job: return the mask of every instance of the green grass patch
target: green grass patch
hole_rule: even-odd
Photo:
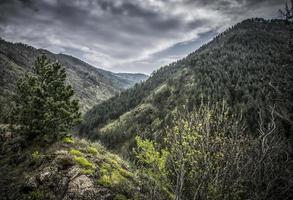
[[[97,155],[98,154],[98,150],[96,148],[92,147],[88,147],[87,150],[87,152],[93,155]]]
[[[85,169],[81,170],[82,173],[86,175],[91,175],[95,172],[94,171],[93,169]]]
[[[115,194],[114,200],[128,200],[126,196],[122,194],[117,194],[116,196]]]
[[[84,168],[93,169],[95,168],[94,164],[89,161],[85,158],[81,156],[75,156],[74,159],[74,161],[80,165],[80,166]]]
[[[68,137],[64,137],[62,140],[62,142],[69,144],[73,144],[74,143],[74,139],[72,137],[66,136]]]
[[[39,160],[41,157],[41,155],[39,151],[34,151],[32,154],[32,158],[35,160]]]
[[[33,191],[28,194],[28,199],[33,200],[43,200],[44,198],[44,192],[40,190],[36,190],[34,191]]]
[[[113,168],[114,168],[123,176],[127,178],[133,178],[133,174],[130,172],[122,168],[121,164],[119,164],[117,160],[119,160],[119,157],[115,155],[110,155],[109,158],[106,158],[106,162]]]
[[[79,150],[75,149],[71,149],[70,152],[72,155],[78,156],[82,156],[83,155]]]
[[[126,178],[122,175],[121,175],[120,171],[114,168],[109,164],[107,163],[105,163],[101,166],[100,171],[101,176],[100,179],[98,181],[99,184],[108,187],[113,187],[121,185],[126,182]]]

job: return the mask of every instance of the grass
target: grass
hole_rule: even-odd
[[[41,157],[41,155],[39,151],[34,151],[32,154],[32,158],[35,160],[39,160]]]
[[[63,142],[69,144],[73,144],[74,143],[74,139],[71,137],[67,137],[69,136],[65,137],[62,139]]]
[[[71,149],[70,152],[72,155],[78,156],[82,156],[83,155],[79,150],[75,149]]]
[[[44,192],[39,190],[37,190],[30,192],[28,195],[28,199],[35,200],[43,200],[44,198]]]
[[[94,171],[93,169],[85,169],[81,170],[82,173],[86,175],[91,175],[95,172]]]
[[[93,147],[88,147],[87,150],[87,152],[93,155],[97,155],[98,153],[97,149]]]
[[[126,178],[119,172],[121,171],[115,168],[109,164],[107,163],[103,163],[100,169],[101,178],[98,181],[98,183],[104,186],[109,187],[113,187],[121,185],[126,182]]]
[[[85,168],[90,169],[94,169],[95,167],[95,165],[89,161],[84,157],[80,156],[75,156],[74,159],[74,161],[82,167]]]
[[[116,196],[115,194],[114,200],[127,200],[127,197],[122,194],[117,194]]]

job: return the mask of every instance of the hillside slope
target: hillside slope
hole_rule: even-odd
[[[1,86],[0,97],[5,99],[14,91],[17,79],[25,73],[31,71],[34,62],[37,56],[44,53],[53,61],[57,60],[65,67],[67,74],[67,82],[73,86],[77,97],[81,103],[81,110],[85,112],[94,105],[99,103],[113,96],[117,93],[134,85],[135,84],[144,80],[148,77],[143,74],[125,74],[121,73],[117,74],[111,72],[96,68],[78,59],[68,55],[62,54],[55,54],[43,49],[37,49],[27,45],[18,43],[11,43],[0,39],[0,56]]]
[[[69,137],[65,137],[60,141],[53,143],[55,144],[41,143],[37,144],[33,143],[28,147],[23,147],[21,138],[17,136],[7,137],[7,132],[0,127],[0,145],[1,149],[0,154],[0,200],[16,199],[39,200],[54,200],[58,199],[67,200],[79,200],[83,199],[90,200],[111,200],[115,199],[119,200],[132,199],[146,199],[147,190],[141,191],[141,183],[135,171],[128,164],[119,157],[106,151],[104,147],[97,143],[91,143],[85,140]]]
[[[191,112],[201,101],[213,103],[224,100],[235,113],[242,113],[248,132],[256,133],[258,124],[258,113],[260,109],[266,110],[273,106],[287,113],[293,111],[288,102],[293,100],[292,78],[293,68],[288,62],[290,57],[287,45],[289,36],[288,29],[283,20],[248,19],[236,25],[218,36],[213,40],[185,58],[160,69],[156,72],[145,82],[123,92],[118,96],[112,98],[94,107],[85,116],[84,122],[81,127],[81,134],[87,135],[91,138],[100,140],[109,147],[117,150],[123,154],[129,154],[135,135],[147,133],[149,138],[156,138],[161,135],[172,113],[176,108],[184,106]],[[279,128],[288,134],[290,130],[281,123]]]

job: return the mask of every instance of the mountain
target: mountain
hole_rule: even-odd
[[[30,126],[27,132],[17,121],[10,124],[0,124],[0,199],[61,199],[65,200],[94,199],[117,200],[136,199],[163,199],[269,199],[292,199],[293,195],[292,179],[293,155],[287,147],[292,136],[292,123],[293,77],[292,58],[288,45],[290,24],[280,20],[248,19],[220,34],[211,41],[183,59],[157,70],[145,81],[123,91],[124,86],[139,79],[139,75],[122,74],[100,71],[99,81],[107,82],[105,86],[121,88],[119,93],[96,105],[85,114],[83,121],[79,128],[81,136],[89,137],[93,142],[72,135],[68,129],[65,133],[60,133],[55,129],[49,134],[44,126],[37,127],[40,134],[33,138],[28,137],[32,130]],[[31,48],[21,44],[12,55],[1,54],[2,63],[11,64],[0,74],[7,93],[12,88],[14,79],[24,72],[20,65],[30,69],[28,63],[34,51],[25,51],[20,48]],[[74,85],[77,91],[86,86],[73,83],[78,81],[82,83],[95,82],[90,78],[98,70],[91,67],[86,76],[81,74],[86,71],[83,67],[77,72],[75,66],[88,66],[75,58],[60,54],[52,54],[45,50],[35,50],[44,53],[52,59],[57,59],[65,65],[69,77],[67,82]],[[31,118],[22,118],[22,121],[34,123],[41,118],[34,116],[37,109],[31,110],[20,108],[20,112],[29,112]],[[128,162],[106,149],[103,144],[127,158]],[[28,99],[40,96],[27,94]],[[62,105],[56,109],[66,110]],[[48,112],[43,116],[53,115]]]
[[[73,86],[76,94],[76,98],[80,100],[81,104],[81,110],[84,112],[93,106],[113,96],[117,93],[125,89],[133,86],[134,84],[145,80],[147,76],[143,74],[115,73],[96,68],[74,57],[63,54],[55,54],[43,49],[38,49],[24,44],[7,42],[1,39],[0,42],[0,54],[1,86],[1,90],[0,95],[3,100],[7,99],[7,94],[10,95],[15,89],[16,82],[23,74],[32,70],[33,63],[38,55],[45,54],[53,61],[57,60],[65,67],[67,74],[67,82]]]
[[[128,84],[126,84],[124,88],[126,89],[129,88],[129,85],[133,86],[134,85],[137,83],[139,83],[147,79],[148,77],[147,75],[139,73],[115,73],[116,76],[122,79],[123,79],[127,80]]]
[[[107,146],[124,155],[129,155],[134,144],[134,136],[139,135],[145,135],[149,138],[158,140],[164,132],[164,128],[168,125],[173,112],[182,107],[190,112],[199,106],[200,102],[211,103],[216,103],[224,100],[232,110],[234,114],[240,115],[243,120],[248,134],[255,134],[258,130],[259,111],[261,110],[268,115],[268,110],[273,107],[278,111],[279,116],[291,115],[292,108],[290,103],[293,99],[292,77],[293,69],[289,62],[291,56],[288,49],[288,42],[289,36],[288,27],[283,20],[248,19],[230,28],[216,37],[210,42],[189,55],[185,58],[162,68],[153,73],[146,81],[131,88],[94,107],[86,113],[83,123],[80,128],[81,135],[100,140]],[[282,131],[288,136],[290,132],[290,128],[285,121],[279,118],[277,123]]]

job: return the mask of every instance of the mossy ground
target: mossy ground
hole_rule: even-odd
[[[71,168],[76,168],[78,174],[87,176],[96,188],[105,188],[111,192],[111,199],[138,199],[144,199],[138,188],[139,182],[135,172],[132,171],[128,163],[124,161],[117,155],[109,153],[103,146],[98,143],[92,143],[85,140],[71,137],[65,137],[44,149],[42,144],[34,144],[24,148],[13,149],[11,144],[0,143],[2,148],[0,164],[0,185],[1,187],[0,192],[5,195],[10,196],[11,199],[52,199],[47,195],[55,192],[46,184],[40,186],[36,189],[23,189],[28,180],[36,176],[45,169],[59,170],[58,173],[65,176]],[[18,143],[17,140],[11,143]]]

